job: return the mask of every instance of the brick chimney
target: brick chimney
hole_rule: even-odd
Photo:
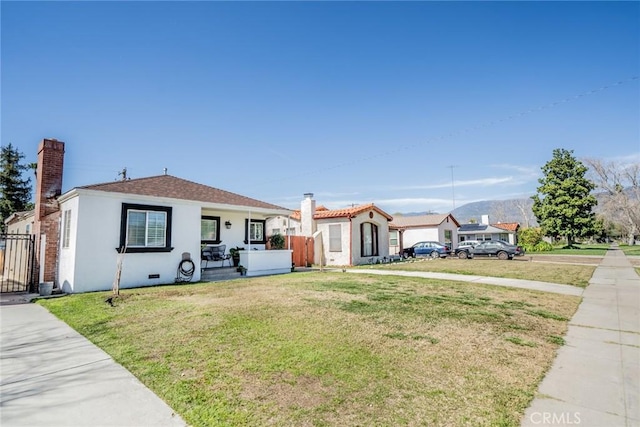
[[[55,139],[43,139],[38,148],[35,209],[34,230],[36,237],[36,258],[39,264],[39,281],[55,282],[57,269],[59,230],[60,226],[59,222],[60,214],[57,197],[61,195],[63,173],[64,143]]]
[[[316,230],[316,226],[313,217],[315,213],[316,206],[316,202],[313,198],[313,193],[305,193],[303,201],[301,203],[301,234],[304,236],[311,237]]]

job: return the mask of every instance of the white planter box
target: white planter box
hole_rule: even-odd
[[[244,266],[247,270],[247,276],[258,276],[287,273],[291,272],[292,258],[292,250],[246,250],[240,252],[240,265]]]

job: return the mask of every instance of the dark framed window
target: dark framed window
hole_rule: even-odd
[[[251,240],[250,243],[261,244],[266,244],[266,239],[265,228],[266,220],[256,220],[252,219],[249,227],[249,231]],[[245,244],[249,243],[249,237],[247,231],[248,219],[245,219],[245,238],[244,242]]]
[[[220,216],[201,216],[201,243],[210,244],[217,244],[221,242],[220,235]]]
[[[361,232],[361,251],[362,257],[373,256],[379,256],[378,247],[378,226],[372,223],[366,222],[361,224],[360,228]]]
[[[121,214],[120,247],[115,249],[120,251],[126,247],[126,253],[159,252],[169,252],[173,249],[171,246],[171,239],[172,207],[123,203]]]
[[[452,230],[444,230],[444,238],[445,242],[444,243],[450,246],[451,246],[452,242]]]

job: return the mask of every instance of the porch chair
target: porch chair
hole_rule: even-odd
[[[221,267],[224,267],[224,261],[229,261],[229,266],[231,266],[231,258],[230,254],[226,254],[226,245],[219,245],[215,246],[206,246],[202,249],[201,254],[201,259],[205,262],[205,266],[202,268],[208,268],[208,261],[221,261]]]

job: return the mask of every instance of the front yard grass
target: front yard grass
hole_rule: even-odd
[[[396,426],[405,425],[454,426],[517,426],[562,341],[569,321],[581,298],[510,288],[406,277],[343,274],[339,272],[308,272],[223,282],[122,290],[113,307],[104,302],[110,293],[91,293],[37,301],[106,351],[147,385],[193,426],[292,426]]]
[[[495,259],[484,259],[478,258],[462,260],[452,257],[431,260],[430,258],[418,258],[396,263],[380,264],[358,267],[361,268],[369,268],[412,271],[424,271],[471,275],[532,280],[576,286],[585,288],[595,271],[596,265],[546,262],[529,262],[529,255],[522,256],[510,261],[503,261]]]

